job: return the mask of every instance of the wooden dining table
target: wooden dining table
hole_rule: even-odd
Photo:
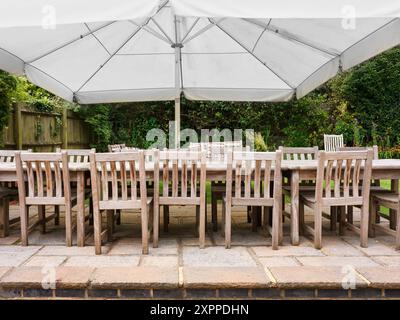
[[[299,189],[301,181],[310,180],[315,180],[317,168],[317,160],[283,160],[281,164],[281,169],[284,177],[289,179],[291,187],[291,241],[293,245],[299,245]],[[78,195],[77,204],[77,245],[81,247],[85,245],[85,191],[85,180],[89,177],[90,163],[69,163],[70,176],[71,182],[77,182],[77,191]],[[372,179],[389,179],[391,182],[391,189],[397,191],[399,186],[398,182],[400,178],[400,159],[381,159],[372,161]],[[207,181],[225,181],[227,165],[222,162],[211,162],[207,164]],[[14,163],[0,163],[0,182],[17,182],[16,167]],[[146,163],[146,175],[148,179],[152,179],[154,175],[154,167],[152,163]],[[395,219],[395,215],[391,213],[391,220]]]

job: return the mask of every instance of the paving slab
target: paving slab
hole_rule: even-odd
[[[108,255],[142,255],[142,245],[140,241],[136,240],[132,240],[130,241],[119,241],[112,245],[111,249],[109,250]],[[159,245],[157,248],[153,248],[151,244],[149,246],[149,255],[178,255],[178,244],[176,240],[165,239],[160,241],[159,240]]]
[[[400,251],[396,251],[394,248],[387,245],[377,240],[373,239],[368,239],[368,246],[367,248],[363,248],[360,246],[360,242],[358,237],[345,237],[344,239],[349,243],[368,256],[398,256]]]
[[[400,255],[398,256],[374,256],[373,259],[380,264],[386,266],[396,267],[400,267]]]
[[[97,268],[92,277],[91,288],[104,289],[114,288],[129,289],[156,288],[169,289],[178,288],[178,268],[145,267],[107,267],[103,268]]]
[[[342,282],[343,283],[347,284],[348,277],[346,277],[348,271],[338,267],[313,267],[304,266],[300,267],[274,267],[268,268],[277,282],[277,287],[288,288],[343,288]],[[368,284],[354,272],[354,277],[357,287],[364,287]]]
[[[1,278],[10,270],[12,269],[8,267],[0,267],[0,278]]]
[[[256,267],[256,263],[249,253],[245,247],[233,247],[230,249],[226,249],[223,247],[209,247],[202,249],[195,247],[183,247],[183,265],[193,267]]]
[[[65,246],[46,246],[38,252],[37,255],[46,256],[88,256],[92,255],[93,256],[95,255],[95,251],[93,246],[78,247],[76,246],[69,247]],[[102,249],[102,253],[105,254],[109,251],[109,246],[103,246]]]
[[[322,247],[321,251],[325,254],[329,256],[339,256],[343,257],[352,256],[364,256],[364,253],[359,250],[350,244],[346,242],[342,239],[338,237],[323,237]]]
[[[299,246],[283,245],[285,246],[280,246],[278,250],[274,250],[270,247],[264,246],[255,247],[251,247],[257,256],[262,257],[280,257],[291,256],[295,257],[302,256],[325,256],[321,251],[314,248],[310,246]]]
[[[184,287],[189,288],[263,288],[272,286],[273,284],[263,269],[259,267],[183,267],[183,275]]]
[[[370,282],[370,287],[381,288],[396,289],[400,289],[400,267],[387,267],[382,266],[378,267],[369,268],[363,267],[356,268],[359,273]]]
[[[140,256],[112,256],[100,255],[98,256],[79,256],[69,257],[63,266],[76,267],[80,266],[83,267],[133,267],[139,264]]]
[[[24,266],[35,267],[56,267],[61,265],[67,258],[66,256],[34,256],[27,260],[24,264]]]
[[[270,237],[266,237],[268,236],[255,232],[251,232],[251,231],[248,225],[246,231],[235,232],[235,230],[232,230],[232,237],[231,242],[232,246],[271,246],[272,242]],[[214,237],[215,244],[219,246],[225,246],[225,239],[220,233],[216,233]]]
[[[342,256],[344,257],[332,256],[328,256],[324,257],[299,257],[297,258],[300,263],[305,266],[326,267],[332,266],[333,267],[342,267],[346,266],[359,267],[370,267],[379,266],[379,264],[373,261],[371,258],[363,256],[361,257],[350,257]]]
[[[297,258],[289,257],[260,257],[262,258],[257,258],[264,267],[281,267],[296,266],[300,266],[301,264],[295,259]]]
[[[18,267],[20,268],[15,268],[0,280],[0,286],[7,287],[39,288],[47,289],[64,288],[85,288],[88,284],[92,273],[94,269],[90,268],[64,267],[47,268],[39,267]]]
[[[140,266],[165,267],[171,267],[175,268],[178,267],[178,256],[142,256],[141,263],[140,261]]]

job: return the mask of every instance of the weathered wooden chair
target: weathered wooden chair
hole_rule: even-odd
[[[199,237],[199,242],[200,248],[205,248],[206,200],[206,152],[202,152],[180,151],[176,150],[160,151],[156,150],[154,153],[154,217],[153,246],[158,247],[160,214],[159,213],[159,207],[163,205],[164,226],[164,230],[167,230],[169,214],[169,206],[196,206],[196,213]],[[160,195],[159,171],[162,167],[162,194]],[[198,176],[198,169],[200,166],[200,176]],[[179,166],[181,170],[179,175]]]
[[[153,208],[152,198],[147,197],[145,164],[143,151],[135,152],[103,153],[90,152],[90,166],[92,185],[92,190],[94,217],[94,230],[95,254],[101,254],[102,239],[107,235],[108,241],[111,241],[114,228],[114,214],[115,210],[139,209],[141,216],[142,244],[142,250],[143,254],[148,254],[149,222],[149,214],[151,217]],[[102,212],[106,212],[107,216],[107,228],[102,231]],[[139,180],[139,189],[136,185]]]
[[[344,147],[344,142],[343,135],[330,135],[324,134],[324,150],[327,152],[338,151],[340,147],[341,148]]]
[[[272,236],[272,248],[277,249],[281,241],[282,215],[281,207],[282,187],[282,180],[281,165],[282,155],[280,150],[276,152],[234,152],[228,153],[226,180],[226,194],[223,200],[223,231],[225,235],[225,247],[230,249],[231,243],[231,211],[233,206],[269,207],[273,207],[272,228],[267,227]],[[273,181],[273,188],[271,188],[271,181]],[[244,186],[244,191],[242,188],[242,181]]]
[[[122,149],[126,148],[126,145],[124,144],[111,144],[113,145],[108,145],[108,152],[121,152]]]
[[[371,191],[371,195],[370,206],[371,206],[370,213],[371,214],[370,219],[369,233],[371,237],[375,237],[375,231],[378,230],[386,234],[391,235],[395,237],[395,246],[397,250],[400,250],[400,195],[398,191],[388,191]],[[392,229],[390,225],[386,227],[381,224],[377,217],[381,216],[385,218],[391,220],[380,212],[380,205],[394,211],[396,215],[396,220],[395,228]]]
[[[318,164],[315,191],[300,191],[300,222],[302,230],[313,235],[315,248],[320,249],[322,246],[322,219],[323,215],[322,208],[335,206],[338,207],[339,221],[339,232],[342,236],[346,226],[356,232],[360,233],[361,243],[361,247],[366,247],[368,238],[369,203],[370,185],[373,153],[371,149],[366,151],[332,152],[319,151],[318,156]],[[345,210],[345,206],[361,206],[361,222],[360,227],[356,227],[351,221],[346,221]],[[304,223],[304,207],[305,205],[311,208],[314,213],[314,229]]]
[[[9,229],[10,225],[14,225],[20,221],[19,217],[10,220],[9,215],[9,205],[10,201],[18,200],[18,187],[17,183],[13,182],[1,182],[0,185],[0,238],[9,236]],[[0,150],[0,162],[5,163],[15,163],[15,152],[22,150]],[[31,152],[30,148],[29,150],[25,150],[22,152]]]
[[[21,231],[21,244],[24,246],[28,245],[28,233],[36,226],[41,224],[41,233],[45,233],[47,222],[56,217],[56,213],[46,218],[45,211],[45,205],[56,206],[65,206],[66,246],[72,246],[72,206],[76,204],[77,196],[71,193],[67,152],[59,153],[26,153],[16,152],[15,156],[18,181],[18,187],[20,211]],[[38,206],[38,214],[39,220],[31,225],[29,225],[29,206]],[[27,191],[25,184],[25,175],[24,168],[26,168],[27,186]]]

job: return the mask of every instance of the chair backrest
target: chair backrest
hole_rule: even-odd
[[[316,194],[315,192],[316,201],[322,205],[361,205],[366,198],[368,202],[370,188],[373,152],[372,150],[365,150],[363,151],[354,151],[330,152],[320,151],[318,154],[318,165],[316,183]]]
[[[379,150],[377,145],[375,145],[371,147],[342,147],[337,151],[361,151],[371,149],[373,150],[373,159],[375,160],[379,159]]]
[[[60,152],[65,151],[67,152],[69,162],[76,163],[89,163],[90,161],[89,156],[91,152],[96,152],[96,148],[88,149],[62,149],[58,148],[57,147],[56,152]]]
[[[147,199],[145,166],[144,159],[144,154],[142,150],[135,152],[101,153],[90,152],[90,164],[92,187],[92,193],[94,205],[100,210],[125,209],[133,208],[133,204],[140,200],[142,207],[146,207]]]
[[[313,147],[286,147],[280,146],[278,150],[282,151],[283,160],[317,160],[318,148],[317,146]]]
[[[191,151],[206,151],[206,155],[208,159],[217,160],[224,160],[228,152],[237,151],[243,151],[243,143],[240,139],[236,141],[208,142],[190,143],[188,149]]]
[[[112,145],[108,145],[108,151],[111,152],[121,152],[121,149],[126,148],[126,145],[124,144],[114,144]]]
[[[31,148],[27,150],[0,150],[0,162],[4,162],[9,163],[15,162],[15,153],[18,152],[32,152]]]
[[[202,196],[205,197],[206,177],[206,155],[205,151],[200,152],[184,150],[175,150],[161,151],[155,150],[154,157],[154,180],[155,196],[159,195],[159,172],[162,167],[162,176],[163,188],[161,197],[170,198],[198,198]],[[198,184],[200,187],[200,194],[198,194]],[[200,176],[198,176],[198,170],[200,167]]]
[[[282,176],[281,169],[282,151],[274,152],[232,152],[228,153],[226,187],[226,191],[227,203],[231,198],[240,199],[274,199],[281,201],[280,196],[281,192]],[[274,181],[273,195],[271,193],[271,181]],[[234,184],[235,190],[231,190]],[[274,174],[272,177],[272,171]]]
[[[344,144],[343,135],[328,135],[324,134],[324,150],[328,152],[337,151],[338,151],[339,148],[344,147]]]
[[[19,195],[20,203],[29,205],[42,204],[54,205],[61,204],[71,201],[70,180],[69,176],[68,159],[67,153],[65,151],[61,153],[26,153],[16,152],[15,157],[18,181]],[[26,167],[27,189],[26,191],[24,169]]]

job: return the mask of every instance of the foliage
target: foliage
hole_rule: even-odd
[[[0,132],[2,132],[2,129],[7,125],[10,113],[10,110],[12,102],[12,92],[16,89],[17,83],[15,78],[4,72],[0,70]],[[1,142],[2,135],[0,135],[0,145],[2,145],[2,140]]]

